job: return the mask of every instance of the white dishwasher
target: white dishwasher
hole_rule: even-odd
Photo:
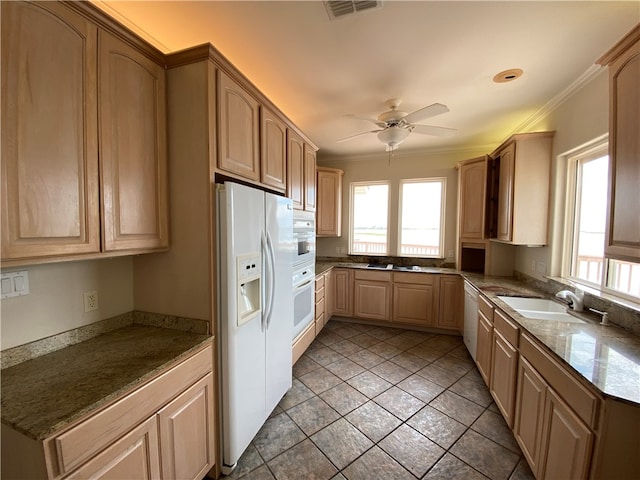
[[[469,283],[465,280],[464,285],[465,296],[464,299],[464,318],[463,339],[466,346],[474,361],[476,357],[477,330],[478,322],[478,291]]]

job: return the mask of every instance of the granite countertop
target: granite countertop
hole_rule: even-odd
[[[321,274],[334,267],[339,268],[363,269],[373,271],[386,271],[398,273],[426,273],[449,274],[459,274],[460,272],[451,268],[416,266],[408,267],[411,268],[406,270],[404,269],[397,270],[391,269],[386,269],[384,265],[379,268],[369,268],[367,263],[332,262],[317,262],[315,265],[315,271],[316,275]]]
[[[100,408],[151,379],[164,370],[212,341],[213,337],[165,328],[130,325],[2,370],[1,375],[1,422],[35,440],[42,440],[90,412]]]
[[[497,296],[523,296],[549,298],[547,294],[527,287],[522,283],[511,278],[491,277],[464,273],[463,277],[475,286],[498,307],[519,324],[521,328],[536,339],[557,356],[560,361],[580,375],[604,395],[635,404],[640,405],[640,338],[632,333],[614,325],[603,326],[599,324],[600,316],[590,313],[575,314],[584,322],[570,322],[554,320],[542,320],[523,317]]]

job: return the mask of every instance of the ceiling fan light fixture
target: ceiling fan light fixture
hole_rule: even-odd
[[[395,126],[394,126],[385,129],[377,134],[378,139],[392,150],[406,139],[411,130]]]
[[[505,83],[510,82],[517,79],[521,77],[523,73],[523,70],[519,68],[513,68],[515,69],[510,69],[502,71],[498,73],[492,78],[495,83]]]

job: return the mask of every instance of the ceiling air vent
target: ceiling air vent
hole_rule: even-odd
[[[325,0],[324,3],[330,19],[334,19],[339,17],[374,8],[380,8],[382,5],[382,0]]]

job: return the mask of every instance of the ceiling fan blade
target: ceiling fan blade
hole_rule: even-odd
[[[376,119],[363,117],[359,117],[353,114],[348,114],[344,116],[352,119],[367,121],[372,123],[381,128],[385,128],[386,124]]]
[[[433,104],[410,113],[403,118],[404,122],[411,123],[429,118],[438,115],[449,112],[448,106],[438,103]]]
[[[357,134],[356,134],[337,140],[337,143],[341,143],[353,139],[362,135],[368,134],[371,133],[377,133],[383,130],[373,130],[371,131],[362,132]]]
[[[441,137],[453,135],[457,133],[457,130],[452,128],[435,126],[427,125],[412,125],[412,132],[436,136],[441,136]]]

